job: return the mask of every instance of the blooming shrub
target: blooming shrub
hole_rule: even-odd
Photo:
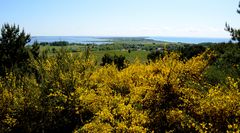
[[[112,65],[101,66],[97,67],[95,61],[90,57],[83,54],[76,55],[63,51],[54,55],[32,61],[33,74],[20,76],[14,73],[10,73],[4,78],[0,78],[0,132],[102,132],[239,132],[240,128],[240,104],[239,79],[227,78],[228,82],[224,85],[208,85],[202,75],[208,67],[208,60],[211,59],[211,53],[207,52],[187,60],[181,60],[179,55],[175,53],[171,53],[156,61],[144,64],[137,61],[122,70],[118,70],[116,66]]]

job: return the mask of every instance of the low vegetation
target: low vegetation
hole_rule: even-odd
[[[240,47],[239,42],[234,43],[208,44],[201,45],[155,44],[149,44],[149,42],[137,45],[120,43],[101,45],[71,45],[66,42],[55,42],[52,44],[42,44],[37,42],[30,46],[25,45],[29,42],[30,36],[23,31],[20,31],[19,26],[6,24],[2,27],[0,43],[0,132],[76,132],[188,132],[240,132],[240,81],[239,77],[240,71]],[[239,32],[227,25],[227,29],[232,35],[234,39],[239,41]],[[138,59],[134,59],[137,54],[141,55]],[[113,51],[115,53],[108,54]],[[132,53],[136,54],[134,57]]]

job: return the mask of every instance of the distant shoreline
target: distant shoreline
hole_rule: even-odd
[[[208,43],[215,43],[228,42],[232,39],[228,38],[213,38],[195,37],[164,37],[158,36],[146,37],[148,36],[142,37],[118,37],[96,36],[33,36],[31,39],[30,45],[31,44],[32,44],[36,41],[41,43],[42,42],[47,42],[52,43],[50,42],[65,41],[71,43],[75,43],[90,44],[94,43],[95,44],[107,44],[117,42],[124,42],[145,41],[160,42],[179,43],[187,43],[191,44]]]

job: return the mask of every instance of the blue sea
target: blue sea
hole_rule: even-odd
[[[35,41],[40,42],[48,42],[52,43],[50,42],[65,41],[71,43],[75,43],[90,44],[94,43],[95,44],[101,44],[112,43],[108,40],[103,38],[97,37],[93,37],[77,36],[33,36],[31,39],[30,45],[31,43],[32,45]]]
[[[94,43],[95,44],[104,44],[111,43],[115,40],[110,39],[113,37],[98,37],[74,36],[32,36],[30,44],[31,44],[36,41],[41,42],[51,42],[62,41],[66,41],[70,43],[75,43],[90,44]],[[162,41],[178,43],[188,43],[195,44],[207,42],[216,43],[225,42],[229,42],[230,40],[230,38],[205,38],[187,37],[142,37],[145,39],[150,39],[156,41]]]
[[[189,37],[150,37],[146,38],[149,39],[157,41],[173,42],[176,43],[188,43],[193,44],[206,43],[210,42],[211,43],[215,43],[228,42],[232,39],[230,38],[205,38]]]

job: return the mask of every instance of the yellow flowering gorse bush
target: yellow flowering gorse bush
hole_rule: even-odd
[[[122,70],[118,70],[114,64],[101,67],[97,67],[95,61],[83,54],[75,55],[63,51],[51,56],[34,60],[32,62],[33,73],[28,75],[19,76],[9,72],[6,77],[0,79],[0,120],[1,132],[19,131],[32,132],[46,132],[59,131],[66,132],[74,130],[74,132],[239,132],[240,110],[240,104],[239,79],[228,78],[226,85],[220,85],[212,86],[207,84],[202,75],[208,67],[208,62],[211,58],[212,54],[207,52],[187,60],[181,60],[179,55],[175,53],[171,53],[167,54],[156,62],[142,63],[138,61],[129,65]]]

